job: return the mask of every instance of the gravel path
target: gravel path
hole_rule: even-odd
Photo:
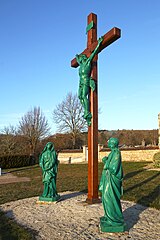
[[[49,204],[41,204],[37,203],[39,197],[34,197],[16,201],[0,205],[1,210],[5,211],[7,216],[14,219],[27,228],[34,230],[37,240],[83,240],[87,239],[96,240],[115,240],[119,239],[123,240],[125,239],[142,240],[160,240],[160,211],[151,208],[147,208],[135,203],[126,201],[122,201],[122,207],[125,220],[127,227],[127,231],[123,233],[100,233],[98,226],[100,217],[103,216],[103,208],[101,203],[91,205],[85,204],[86,194],[75,192],[66,192],[61,194],[61,201]]]
[[[0,175],[0,184],[5,184],[19,182],[26,182],[30,181],[30,178],[26,177],[19,177],[12,175],[14,174],[8,173],[2,173],[4,174]]]

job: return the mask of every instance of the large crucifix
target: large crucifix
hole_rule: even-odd
[[[99,201],[98,194],[98,74],[97,67],[98,53],[115,41],[119,38],[121,33],[120,29],[114,27],[102,37],[103,39],[99,45],[98,50],[96,53],[97,54],[93,59],[91,65],[91,77],[94,81],[95,83],[95,87],[94,92],[90,87],[89,92],[90,107],[91,117],[91,122],[88,126],[88,195],[86,201],[89,203],[95,203]],[[80,55],[82,54],[89,58],[98,45],[97,34],[97,15],[93,13],[88,14],[87,36],[87,47]],[[75,68],[79,66],[79,64],[76,56],[71,62],[71,66]]]

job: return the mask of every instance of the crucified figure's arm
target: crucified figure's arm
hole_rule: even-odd
[[[96,47],[92,53],[91,54],[87,61],[90,61],[90,63],[98,52],[99,48],[99,47],[103,40],[103,37],[101,37],[98,39],[98,43]]]

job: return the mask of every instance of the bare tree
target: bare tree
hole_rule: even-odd
[[[17,140],[16,135],[17,137],[17,131],[16,127],[15,127],[11,125],[7,126],[6,126],[2,129],[1,130],[0,144],[1,154],[4,155],[11,155],[17,153],[19,151],[17,147]]]
[[[77,137],[78,137],[80,133],[87,130],[87,126],[86,122],[83,117],[83,112],[81,104],[76,93],[74,96],[71,92],[69,93],[68,93],[63,101],[59,104],[58,104],[53,112],[53,121],[56,123],[58,131],[61,133],[67,132],[65,133],[71,133],[72,135],[73,149],[75,146]]]
[[[34,155],[38,141],[48,136],[49,134],[50,128],[46,119],[40,108],[41,107],[34,107],[32,111],[32,109],[29,111],[22,117],[20,122],[19,123],[19,132],[26,137],[27,142],[29,143],[30,149],[30,155]]]
[[[11,125],[7,126],[4,126],[4,127],[1,131],[2,134],[9,135],[16,135],[17,133],[17,128],[15,126]]]

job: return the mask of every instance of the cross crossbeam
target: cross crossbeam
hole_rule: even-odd
[[[120,38],[121,34],[121,30],[118,28],[115,27],[113,28],[103,36],[103,41],[100,46],[98,53],[99,53],[105,48],[111,44],[115,41]],[[98,42],[97,40],[96,42],[92,43],[89,47],[84,50],[81,54],[85,54],[88,58],[89,57],[91,53],[95,48]],[[71,62],[71,67],[74,67],[75,68],[79,66],[79,65],[76,60],[76,58],[74,58]]]

